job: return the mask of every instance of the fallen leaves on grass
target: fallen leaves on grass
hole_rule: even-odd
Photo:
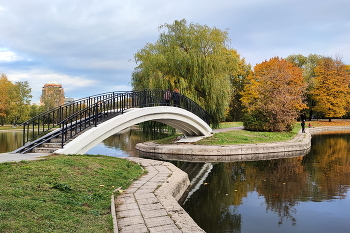
[[[313,128],[314,127],[331,126],[350,126],[350,120],[333,119],[330,123],[329,120],[324,120],[312,121],[310,122]]]

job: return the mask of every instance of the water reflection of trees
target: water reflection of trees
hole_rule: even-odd
[[[135,144],[150,140],[158,139],[167,136],[167,134],[156,132],[145,132],[135,129],[128,129],[126,130],[121,132],[117,134],[115,134],[104,140],[103,143],[106,147],[111,148],[120,149],[126,152],[129,156],[133,157],[137,156],[137,153],[135,149]]]
[[[4,132],[0,132],[0,153],[11,152],[20,147],[23,145],[23,132],[21,131],[13,131],[9,132],[3,131]]]
[[[264,161],[225,163],[220,163],[215,165],[207,180],[208,185],[202,187],[200,191],[194,194],[192,200],[188,201],[187,206],[191,205],[190,214],[207,232],[225,232],[229,229],[230,232],[240,232],[241,226],[240,222],[242,217],[236,208],[242,203],[243,198],[247,197],[248,193],[255,191],[265,199],[266,206],[266,210],[276,212],[279,218],[276,224],[283,224],[286,220],[290,221],[294,226],[297,222],[295,215],[297,210],[296,207],[300,202],[307,201],[311,201],[318,202],[336,198],[344,198],[350,186],[350,169],[349,146],[350,136],[346,137],[333,136],[314,137],[312,149],[308,155],[301,157]],[[193,205],[196,210],[192,209]]]
[[[350,163],[348,154],[350,149],[348,146],[350,138],[338,135],[332,135],[333,136],[314,137],[312,149],[309,154],[303,157],[265,161],[249,162],[240,163],[235,165],[236,167],[245,168],[245,180],[244,185],[251,186],[255,186],[258,193],[265,198],[266,209],[276,212],[279,217],[278,223],[282,224],[285,219],[291,220],[292,224],[296,223],[295,215],[296,211],[295,207],[301,201],[322,201],[337,198],[345,198],[350,184]],[[232,167],[232,174],[238,173],[234,167]]]
[[[306,185],[306,176],[301,165],[301,158],[299,158],[265,161],[258,162],[255,166],[256,170],[255,174],[256,190],[259,194],[265,198],[266,210],[270,210],[276,212],[279,218],[278,224],[282,224],[285,219],[290,219],[293,225],[297,222],[293,215],[297,212],[294,206],[298,204],[299,197],[302,195],[302,190],[304,190]]]
[[[321,201],[326,199],[341,198],[345,197],[350,184],[350,156],[348,156],[350,151],[349,145],[350,141],[350,136],[345,137],[340,135],[321,135],[323,136],[314,135],[313,144],[311,152],[303,158],[303,164],[310,180],[310,185],[313,189],[309,188],[311,192],[309,198],[313,201]]]
[[[142,141],[142,136],[141,138],[140,133],[134,130],[126,130],[121,133],[115,134],[109,137],[103,141],[103,143],[106,147],[110,148],[114,148],[118,149],[118,148],[124,151],[131,156],[135,156],[134,147],[136,144]]]

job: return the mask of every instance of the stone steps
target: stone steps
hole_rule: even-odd
[[[60,137],[56,137],[58,138],[54,138],[50,140],[50,143],[61,143],[62,142],[62,138]]]
[[[57,150],[62,148],[61,145],[62,141],[62,137],[61,136],[57,136],[59,137],[53,138],[48,142],[44,143],[41,145],[32,149],[31,152],[34,153],[53,153]],[[86,130],[81,130],[83,131],[78,131],[77,134],[74,130],[75,137],[85,131]],[[67,143],[73,139],[71,139],[66,142]],[[68,135],[70,135],[70,133],[68,130]]]
[[[32,153],[55,153],[53,152],[57,150],[61,148],[57,148],[43,147],[37,147],[32,149]]]
[[[55,138],[55,139],[50,140],[50,142],[46,143],[44,143],[38,147],[33,148],[31,152],[34,153],[52,153],[57,150],[61,148],[61,139],[59,139]],[[54,142],[51,141],[55,140],[54,141]]]

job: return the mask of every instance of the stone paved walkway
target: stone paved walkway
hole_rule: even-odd
[[[188,175],[179,169],[171,163],[146,159],[134,158],[130,157],[125,159],[137,162],[147,170],[146,174],[136,181],[116,199],[116,203],[117,223],[119,231],[123,233],[146,232],[204,232],[181,207],[177,201],[179,200],[189,184]]]
[[[27,161],[34,160],[45,159],[43,158],[51,153],[28,153],[24,154],[14,153],[8,152],[10,153],[0,153],[0,163],[7,162],[18,162],[23,160]]]

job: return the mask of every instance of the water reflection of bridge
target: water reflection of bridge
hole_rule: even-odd
[[[183,162],[185,163],[178,162],[182,164],[177,164],[178,167],[182,170],[187,173],[191,184],[183,196],[179,201],[179,203],[184,204],[192,195],[195,192],[204,184],[205,185],[204,181],[210,173],[213,167],[214,166],[210,163],[199,163]]]

